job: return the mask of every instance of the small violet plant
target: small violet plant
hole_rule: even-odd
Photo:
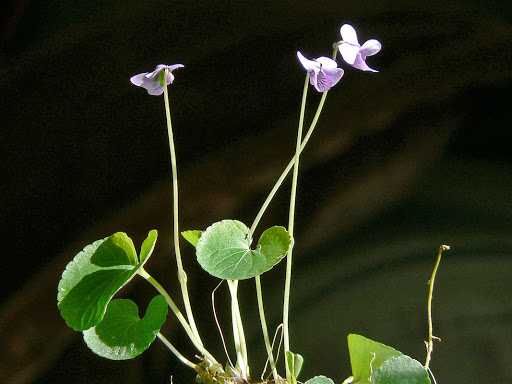
[[[257,213],[250,228],[238,220],[229,219],[214,223],[205,229],[180,231],[178,209],[178,175],[169,102],[168,86],[175,80],[173,71],[185,66],[181,64],[158,65],[154,71],[137,74],[129,80],[155,97],[163,94],[168,132],[173,184],[173,237],[175,258],[185,313],[181,311],[169,293],[144,268],[153,252],[158,235],[156,230],[151,230],[138,252],[127,233],[119,232],[86,246],[67,266],[58,287],[58,306],[67,324],[75,330],[83,332],[84,339],[89,348],[98,355],[115,360],[131,359],[141,354],[158,337],[178,359],[197,373],[196,381],[205,384],[255,383],[254,375],[250,372],[249,355],[238,298],[239,281],[254,279],[257,295],[256,300],[271,378],[263,371],[258,382],[265,383],[272,380],[279,384],[296,384],[304,361],[301,355],[291,351],[289,316],[293,251],[301,242],[294,238],[294,218],[300,157],[316,126],[329,90],[339,82],[345,73],[335,61],[338,49],[345,63],[363,71],[378,72],[366,65],[366,58],[380,51],[381,43],[373,38],[360,46],[354,28],[346,23],[340,30],[342,40],[334,43],[332,58],[322,56],[311,61],[297,51],[298,60],[306,71],[294,154]],[[227,361],[224,366],[211,354],[203,343],[195,323],[188,287],[188,279],[182,262],[180,240],[181,235],[195,248],[197,261],[204,270],[227,285],[231,302],[231,314],[235,355],[231,359],[224,344]],[[428,302],[429,337],[427,344],[427,359],[424,365],[390,347],[355,334],[347,336],[353,374],[342,383],[377,384],[405,382],[413,384],[430,384],[429,365],[433,344],[431,305],[434,280],[442,252],[450,247],[441,246],[431,279]],[[282,329],[282,351],[284,355],[284,373],[278,368],[277,360],[281,347],[281,342],[275,357],[267,326],[260,276],[282,260],[286,259],[284,282]],[[253,241],[259,222],[280,187],[291,171],[292,181],[287,227],[276,225],[262,231],[254,248]],[[136,276],[140,276],[150,283],[159,293],[150,303],[143,318],[139,318],[137,305],[132,300],[112,298],[118,291]],[[196,362],[184,356],[160,331],[170,309],[197,351]],[[306,102],[309,84],[322,94],[314,116],[305,135],[303,133]],[[322,375],[306,380],[306,384],[334,384],[332,380]]]

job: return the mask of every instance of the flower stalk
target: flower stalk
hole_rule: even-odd
[[[183,299],[189,324],[198,342],[203,345],[196,326],[191,307],[187,285],[187,276],[182,264],[182,261],[179,242],[180,237],[179,228],[178,186],[178,181],[176,155],[173,135],[170,111],[168,91],[167,82],[164,82],[163,86],[164,100],[168,133],[171,162],[172,174],[173,198],[173,232],[175,254],[178,271],[178,277],[182,292]],[[167,78],[169,69],[165,68],[164,77]]]

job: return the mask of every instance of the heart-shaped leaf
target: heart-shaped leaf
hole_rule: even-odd
[[[114,360],[124,360],[133,358],[145,351],[154,340],[157,334],[165,321],[168,310],[167,302],[163,296],[160,295],[153,298],[148,307],[144,318],[140,320],[137,306],[133,301],[124,299],[116,299],[111,301],[108,306],[102,321],[97,325],[83,332],[85,341],[91,350],[100,356]]]
[[[240,280],[247,279],[261,274],[269,270],[281,260],[287,253],[291,243],[291,237],[285,228],[277,226],[267,229],[260,237],[256,250],[250,249],[249,228],[239,221],[233,220],[224,220],[209,226],[202,235],[196,245],[196,253],[198,261],[202,268],[212,275],[221,279]]]
[[[102,320],[109,302],[114,294],[122,287],[130,281],[147,260],[152,246],[146,245],[145,259],[137,265],[137,257],[131,240],[125,233],[116,233],[116,234],[87,246],[68,264],[59,283],[57,299],[61,314],[69,326],[78,331],[83,331],[96,325]],[[151,243],[156,237],[156,232],[150,232],[147,242]]]
[[[390,358],[383,363],[381,367],[373,372],[372,379],[372,384],[431,384],[427,370],[423,367],[421,363],[403,354],[402,356]]]
[[[383,363],[388,359],[392,357],[398,357],[403,355],[402,353],[389,346],[374,341],[357,334],[350,334],[348,337],[348,344],[352,371],[352,375],[354,378],[353,384],[371,384],[372,373],[382,366]]]

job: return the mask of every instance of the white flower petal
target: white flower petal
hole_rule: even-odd
[[[349,24],[345,24],[341,27],[340,32],[340,34],[342,38],[342,40],[350,44],[356,45],[359,46],[359,45],[356,32],[354,28]]]
[[[343,43],[338,46],[339,51],[343,58],[347,63],[351,65],[354,63],[359,52],[359,46],[355,46],[348,43]]]
[[[311,72],[318,71],[318,70],[320,66],[317,62],[307,59],[305,56],[304,57],[300,51],[297,51],[297,56],[302,65],[306,70],[306,71]]]
[[[332,69],[337,68],[337,62],[331,59],[332,58],[324,57],[323,56],[316,59],[316,61],[322,65],[322,69]]]

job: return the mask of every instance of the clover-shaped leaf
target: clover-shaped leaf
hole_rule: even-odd
[[[124,233],[118,233],[87,246],[68,264],[59,283],[57,299],[61,314],[69,326],[78,331],[84,331],[96,325],[102,320],[109,302],[114,294],[122,287],[130,281],[147,260],[152,251],[156,237],[156,231],[151,231],[144,243],[142,252],[143,260],[138,262],[132,240]]]
[[[222,279],[241,280],[250,278],[266,272],[279,262],[288,252],[291,242],[291,237],[284,227],[275,226],[264,231],[260,238],[256,250],[250,248],[249,228],[239,221],[233,220],[223,220],[212,225],[202,234],[196,245],[196,253],[198,261],[204,270],[214,276]]]
[[[431,384],[427,370],[423,367],[421,363],[405,355],[390,358],[383,363],[381,367],[373,372],[372,379],[372,384]]]
[[[348,337],[348,344],[352,371],[352,375],[354,378],[353,384],[372,384],[371,377],[372,377],[372,373],[382,366],[384,362],[390,358],[402,356],[403,354],[391,347],[356,334],[350,334]]]
[[[110,301],[102,321],[95,326],[83,332],[85,341],[91,350],[100,356],[114,360],[124,360],[133,358],[145,351],[154,340],[157,334],[165,321],[168,310],[167,302],[163,296],[159,295],[152,299],[148,307],[144,318],[140,320],[137,306],[133,301],[124,299],[117,299]]]

